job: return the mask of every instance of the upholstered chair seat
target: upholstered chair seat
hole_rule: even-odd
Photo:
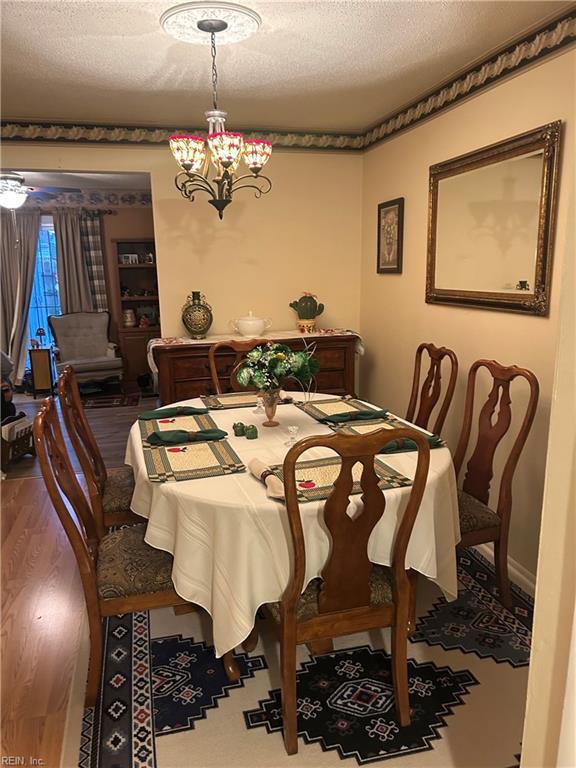
[[[112,355],[102,357],[70,359],[57,363],[57,372],[61,373],[68,364],[75,370],[77,377],[81,379],[81,374],[88,372],[94,374],[98,374],[103,372],[107,375],[116,375],[118,376],[122,374],[123,363],[122,358],[116,357]]]
[[[108,469],[107,475],[104,485],[102,500],[102,507],[105,527],[130,523],[142,522],[142,518],[135,515],[130,510],[131,499],[134,491],[134,479],[131,467],[125,466],[116,468]]]
[[[476,531],[500,526],[501,521],[498,515],[492,510],[474,497],[458,489],[458,502],[461,534],[464,534]]]
[[[174,589],[171,577],[173,558],[169,553],[151,547],[143,541],[147,525],[134,525],[105,535],[100,542],[97,566],[97,585],[99,597],[103,599],[132,597],[136,595],[157,593]]]
[[[382,566],[374,566],[371,573],[370,582],[371,607],[380,607],[393,602],[392,585],[392,576],[390,568]],[[309,583],[302,595],[296,609],[296,618],[299,623],[319,615],[318,603],[323,579],[317,578]],[[269,610],[275,620],[280,622],[280,603],[268,604]]]

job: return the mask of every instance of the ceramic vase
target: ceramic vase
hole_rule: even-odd
[[[182,309],[182,320],[192,339],[204,339],[211,326],[213,321],[212,308],[206,301],[205,297],[199,291],[193,291],[188,297]]]
[[[280,389],[274,389],[262,393],[266,418],[262,425],[265,427],[275,427],[279,425],[279,422],[275,420],[275,416],[280,397]]]

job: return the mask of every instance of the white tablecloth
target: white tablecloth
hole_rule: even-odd
[[[218,657],[241,644],[252,629],[259,605],[279,600],[288,584],[291,558],[290,534],[284,505],[267,498],[264,486],[248,472],[217,477],[177,482],[151,483],[145,470],[139,426],[135,423],[130,431],[125,460],[134,469],[135,487],[131,507],[134,512],[148,519],[146,541],[152,546],[172,553],[174,557],[172,576],[176,591],[185,599],[204,607],[212,617],[215,650]],[[455,547],[460,538],[455,477],[451,455],[447,447],[431,450],[430,471],[421,507],[407,551],[406,566],[415,569],[437,583],[449,600],[457,596]],[[276,414],[281,426],[274,428],[261,427],[262,417],[254,415],[251,408],[210,411],[218,426],[228,431],[231,444],[246,465],[254,456],[270,464],[282,462],[286,452],[287,425],[299,425],[298,438],[332,431],[292,405],[280,405]],[[405,508],[410,488],[386,490],[386,508],[369,541],[369,557],[375,563],[390,565],[392,544],[399,513]],[[318,518],[322,502],[301,503],[307,558],[305,583],[319,575],[328,555],[329,539]],[[384,462],[411,479],[416,468],[416,452],[384,455]],[[257,424],[260,439],[235,438],[231,425],[236,421]],[[334,455],[324,449],[312,449],[302,459]],[[184,403],[199,406],[202,402],[197,398]],[[354,503],[360,503],[360,496],[354,496]]]

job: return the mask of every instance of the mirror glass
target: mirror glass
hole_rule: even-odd
[[[553,217],[557,178],[558,149],[560,126],[558,122],[431,167],[430,172],[430,209],[426,300],[430,303],[450,303],[546,314],[548,310]]]
[[[437,261],[436,286],[444,289],[455,288],[471,291],[492,291],[508,293],[517,290],[533,292],[535,279],[539,203],[543,169],[543,151],[508,160],[441,180],[438,189],[437,250],[443,257]]]

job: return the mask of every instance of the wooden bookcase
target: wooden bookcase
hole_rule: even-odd
[[[124,362],[124,379],[127,390],[136,389],[138,377],[150,373],[146,355],[148,341],[161,335],[160,323],[155,244],[153,239],[136,239],[125,238],[112,240],[111,252],[108,259],[111,306],[112,332]],[[133,309],[136,316],[136,326],[125,326],[123,312],[128,309]],[[148,315],[151,324],[145,328],[138,325],[141,315]]]

